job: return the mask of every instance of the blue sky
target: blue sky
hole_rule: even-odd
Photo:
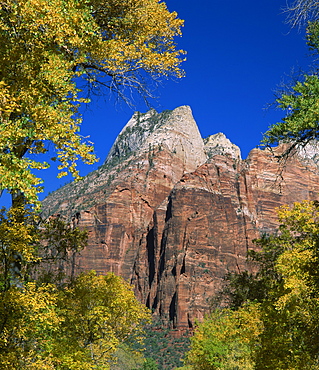
[[[285,22],[286,15],[282,12],[287,0],[191,0],[166,0],[169,11],[177,11],[179,17],[185,20],[182,37],[177,39],[179,47],[187,51],[187,60],[183,66],[186,72],[186,77],[178,81],[165,81],[162,87],[156,91],[157,99],[152,103],[157,111],[175,108],[182,105],[189,105],[203,137],[223,131],[230,140],[241,148],[243,158],[247,157],[250,150],[257,146],[268,126],[278,121],[285,115],[283,111],[265,108],[274,101],[274,91],[283,80],[289,82],[292,70],[306,69],[311,62],[305,42],[305,31],[292,30]],[[134,111],[123,104],[114,104],[113,100],[108,97],[94,100],[84,112],[82,134],[95,143],[95,151],[101,162],[93,166],[80,166],[81,174],[85,175],[102,164],[113,142]],[[56,179],[56,171],[53,167],[49,170],[41,171],[41,175],[44,179],[45,191],[41,198],[71,179],[66,178]],[[149,108],[138,103],[136,109],[145,112]],[[1,202],[6,202],[4,197]]]

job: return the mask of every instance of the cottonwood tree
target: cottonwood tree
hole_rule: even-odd
[[[38,193],[41,189],[41,181],[32,170],[49,168],[49,163],[43,160],[43,154],[47,153],[49,145],[55,149],[55,156],[50,159],[58,162],[59,176],[65,176],[69,171],[77,180],[79,176],[76,166],[78,159],[91,164],[96,160],[92,143],[86,142],[79,133],[81,120],[78,110],[80,104],[89,102],[82,93],[102,87],[105,91],[110,90],[125,98],[133,88],[147,97],[147,86],[142,79],[146,76],[153,78],[173,76],[181,77],[183,73],[179,67],[183,52],[177,49],[173,38],[181,34],[182,22],[175,12],[169,12],[164,2],[156,0],[65,0],[8,0],[0,2],[0,191],[4,189],[11,192],[16,224],[20,225],[26,222],[25,209],[39,206]],[[14,269],[19,270],[20,260],[24,253],[15,256],[16,260]]]
[[[135,340],[140,340],[142,332],[143,325],[150,320],[150,311],[135,298],[132,288],[121,278],[111,273],[105,276],[97,276],[95,272],[82,273],[63,289],[59,289],[53,284],[39,284],[35,282],[29,282],[24,285],[24,290],[13,288],[0,293],[0,369],[21,370],[28,369],[32,370],[55,369],[61,370],[68,369],[80,370],[99,369],[109,369],[113,354],[118,346],[129,336],[134,336]]]
[[[260,343],[259,335],[262,331],[263,324],[260,318],[259,308],[259,304],[246,304],[244,307],[234,311],[230,309],[216,310],[206,317],[204,321],[196,327],[194,335],[191,339],[191,349],[186,355],[185,361],[186,366],[181,368],[181,370],[216,370],[221,369],[230,370],[234,369],[253,370],[255,363],[255,349]]]
[[[147,77],[156,78],[173,76],[182,77],[183,73],[180,68],[183,52],[177,49],[174,40],[175,36],[181,35],[181,28],[183,21],[178,18],[176,13],[168,11],[165,3],[157,0],[51,0],[8,0],[0,2],[0,170],[1,188],[9,191],[13,198],[13,205],[26,202],[33,204],[37,201],[37,194],[41,189],[41,180],[32,173],[32,169],[43,169],[49,167],[48,163],[41,160],[41,154],[46,153],[48,144],[52,144],[57,154],[51,160],[59,162],[60,177],[69,172],[76,178],[80,178],[75,164],[79,159],[91,164],[96,160],[92,144],[84,140],[79,133],[81,120],[78,110],[79,105],[89,101],[83,96],[83,91],[95,91],[99,87],[104,91],[111,90],[125,99],[129,97],[131,90],[136,90],[147,98]]]

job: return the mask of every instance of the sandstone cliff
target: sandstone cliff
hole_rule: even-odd
[[[317,166],[317,153],[315,144],[287,161],[284,166],[278,163],[272,152],[265,150],[253,149],[246,160],[241,159],[239,149],[220,133],[203,140],[188,106],[184,106],[158,114],[153,110],[145,114],[135,113],[118,137],[102,167],[88,175],[81,182],[69,184],[50,195],[43,203],[46,214],[61,213],[89,231],[89,244],[78,259],[78,271],[85,269],[94,269],[101,273],[112,271],[131,281],[140,300],[144,302],[173,327],[182,329],[192,327],[195,318],[201,319],[208,310],[212,296],[221,286],[223,277],[227,271],[246,269],[246,250],[252,246],[252,240],[264,233],[272,232],[277,227],[275,208],[281,205],[304,199],[317,199],[319,188],[319,172]],[[278,155],[282,148],[273,149]]]

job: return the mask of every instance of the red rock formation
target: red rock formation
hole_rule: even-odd
[[[147,135],[148,145],[112,167],[107,166],[91,174],[80,183],[68,185],[44,200],[44,208],[76,215],[74,220],[81,227],[87,228],[89,232],[89,244],[78,259],[78,271],[85,269],[94,269],[103,274],[110,271],[123,276],[133,284],[137,296],[173,327],[181,329],[192,327],[195,318],[201,319],[208,310],[212,296],[220,289],[223,277],[228,271],[239,271],[247,267],[245,261],[247,249],[253,246],[251,241],[262,234],[274,231],[277,226],[275,207],[306,199],[317,199],[319,188],[319,172],[314,161],[295,156],[282,167],[270,151],[254,149],[246,160],[239,159],[239,150],[229,143],[223,147],[220,133],[218,137],[218,151],[214,147],[214,140],[209,140],[206,152],[211,158],[207,158],[201,145],[188,108],[183,106],[172,112],[168,126],[162,125],[155,133],[154,145],[149,147],[153,133]],[[159,139],[167,127],[174,132],[174,139],[163,144]],[[183,126],[183,132],[174,128],[175,119]],[[123,150],[119,142],[112,153]],[[144,141],[139,137],[134,143]],[[133,145],[126,138],[126,145]],[[134,126],[131,121],[130,132]]]
[[[272,232],[277,228],[276,207],[305,199],[318,199],[319,175],[315,165],[306,167],[298,158],[291,159],[283,170],[270,152],[253,150],[246,161],[235,161],[226,156],[217,156],[191,174],[184,175],[180,182],[176,185],[170,195],[170,200],[164,228],[161,226],[162,235],[160,257],[157,261],[158,272],[156,293],[152,292],[150,302],[156,312],[169,319],[179,328],[191,326],[195,318],[201,319],[208,310],[213,293],[220,289],[224,275],[229,271],[239,271],[247,268],[245,260],[247,249],[253,247],[252,240],[264,233]]]

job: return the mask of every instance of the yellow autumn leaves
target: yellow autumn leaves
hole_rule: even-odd
[[[76,179],[80,178],[76,165],[79,160],[89,164],[96,161],[93,145],[80,135],[81,120],[79,105],[89,103],[88,93],[96,89],[111,90],[125,99],[134,90],[148,96],[145,76],[152,78],[184,75],[179,67],[184,53],[175,46],[175,37],[180,36],[183,23],[174,12],[169,12],[164,2],[152,0],[5,0],[0,5],[0,190],[6,189],[12,196],[12,208],[7,212],[1,210],[0,216],[0,369],[49,369],[66,370],[109,369],[111,358],[118,346],[129,336],[139,340],[142,325],[150,319],[149,310],[137,301],[129,284],[112,274],[100,277],[93,271],[75,277],[70,262],[70,256],[74,256],[85,244],[85,233],[73,228],[59,220],[44,222],[36,215],[35,208],[39,206],[38,198],[42,180],[35,175],[33,169],[46,169],[50,164],[45,155],[50,147],[55,151],[53,160],[58,162],[59,177],[71,173]]]
[[[134,89],[147,96],[147,87],[140,77],[140,73],[155,76],[184,75],[179,66],[182,60],[183,51],[177,49],[174,41],[175,37],[181,35],[182,20],[178,19],[176,13],[167,11],[165,3],[154,0],[133,0],[129,1],[111,0],[86,1],[70,0],[66,1],[58,0],[10,0],[0,3],[0,62],[1,66],[0,85],[0,168],[1,188],[11,192],[22,191],[30,203],[37,202],[37,194],[41,189],[41,180],[32,173],[32,168],[47,168],[48,164],[41,160],[41,155],[47,151],[48,146],[51,142],[56,151],[56,157],[60,162],[60,177],[69,172],[76,178],[80,178],[75,166],[79,159],[87,163],[93,163],[96,159],[92,144],[84,141],[79,132],[81,120],[78,110],[78,105],[89,101],[85,96],[88,90],[100,87],[114,91],[124,98]],[[31,159],[27,158],[29,152],[39,155]]]
[[[97,276],[93,271],[78,276],[70,286],[58,290],[54,284],[39,285],[32,282],[26,284],[23,291],[13,287],[6,291],[1,293],[0,310],[0,367],[5,370],[68,369],[81,370],[98,369],[109,369],[112,357],[119,344],[129,336],[133,336],[137,341],[142,332],[142,325],[150,321],[150,315],[146,307],[137,301],[131,287],[122,279],[112,274],[104,276]]]
[[[141,340],[144,325],[150,321],[150,311],[135,298],[131,285],[121,278],[110,273],[105,276],[98,276],[95,271],[84,272],[75,277],[73,270],[77,254],[86,244],[87,236],[85,231],[74,228],[58,218],[43,221],[30,210],[20,207],[13,207],[7,212],[1,210],[0,216],[0,369],[16,370],[59,370],[72,369],[76,370],[109,369],[117,349],[128,337],[135,341]]]

